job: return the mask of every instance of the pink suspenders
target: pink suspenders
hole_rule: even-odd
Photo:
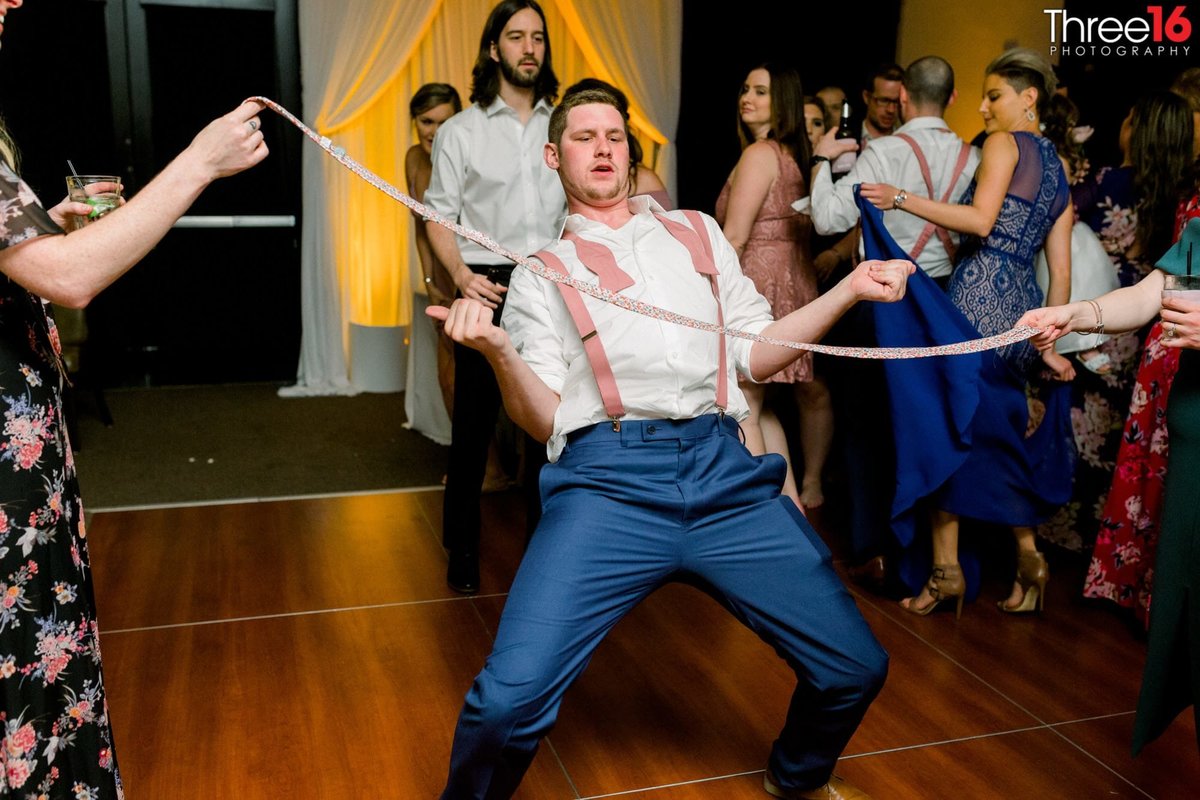
[[[909,254],[913,261],[917,260],[931,236],[936,233],[943,245],[949,257],[953,260],[956,249],[945,229],[930,222],[925,226]],[[915,140],[907,134],[894,134],[909,145],[917,158],[930,200],[935,198],[935,191],[929,165],[922,151]],[[971,145],[964,141],[960,150],[956,165],[944,194],[939,201],[944,203],[948,202],[951,194],[965,167],[970,154]]]
[[[610,364],[591,317],[578,290],[564,284],[557,284],[577,329],[597,382],[607,415],[614,421],[614,430],[619,430],[619,420],[625,413]],[[540,251],[533,256],[542,261],[546,267],[565,276],[569,276],[569,272],[557,257],[546,251]]]
[[[625,412],[610,364],[591,317],[578,290],[560,282],[558,287],[579,334],[597,382],[606,413],[613,421],[614,430],[620,430],[620,419]],[[717,323],[723,327],[724,323],[718,285],[718,275],[709,234],[700,214],[694,211],[684,211],[690,227],[658,214],[654,215],[671,235],[689,251],[696,272],[707,277],[717,303]],[[616,292],[633,285],[633,280],[617,266],[614,256],[604,245],[586,240],[569,231],[564,237],[575,245],[577,256],[587,268],[598,276],[601,287]],[[716,404],[722,414],[728,406],[727,357],[724,332],[719,334],[719,364]],[[565,275],[570,275],[560,259],[544,250],[533,254],[550,269]]]
[[[723,329],[719,336],[719,357],[716,404],[722,415],[728,406],[727,356],[724,329],[723,309],[720,300],[717,272],[712,244],[706,227],[700,214],[695,211],[684,211],[691,227],[682,224],[662,215],[655,215],[673,237],[688,249],[695,271],[707,276],[717,305],[717,323]]]

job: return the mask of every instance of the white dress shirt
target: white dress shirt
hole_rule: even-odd
[[[824,236],[846,231],[858,222],[859,214],[853,195],[853,185],[861,183],[887,183],[916,196],[927,197],[928,191],[917,159],[911,147],[896,135],[871,139],[848,174],[835,184],[827,164],[821,163],[812,181],[811,196],[811,214],[816,231]],[[944,120],[936,117],[917,117],[895,131],[907,134],[917,142],[929,164],[937,201],[944,195],[964,141],[948,129]],[[900,247],[910,253],[926,224],[925,220],[904,210],[895,209],[883,212],[884,225]],[[942,277],[951,274],[952,262],[936,232],[928,240],[918,260],[919,266],[932,277]],[[948,202],[956,202],[969,185],[979,164],[979,149],[972,147],[966,166],[954,185]],[[950,231],[950,239],[957,245],[959,235]]]
[[[715,412],[719,362],[718,335],[632,313],[581,293],[609,360],[626,413],[624,419],[687,419]],[[513,274],[501,323],[524,361],[561,399],[547,448],[550,461],[556,461],[570,432],[608,419],[591,366],[573,321],[556,284],[518,266]],[[708,278],[695,272],[690,254],[652,214],[656,211],[688,225],[682,211],[665,212],[647,195],[628,199],[634,218],[617,230],[575,214],[566,218],[566,229],[611,249],[617,265],[635,281],[622,295],[707,322],[717,322],[716,302]],[[703,216],[714,253],[726,326],[757,334],[773,321],[769,304],[742,273],[737,257],[714,219]],[[728,373],[720,378],[728,383],[728,413],[740,421],[750,413],[735,373],[749,374],[750,340],[727,337]],[[572,277],[595,285],[599,279],[577,259],[573,243],[560,239],[547,248],[560,259]]]
[[[431,181],[423,201],[433,209],[464,226],[485,233],[507,249],[522,255],[530,254],[556,238],[566,211],[566,200],[557,173],[544,164],[543,153],[552,106],[543,99],[537,103],[528,122],[523,126],[516,112],[498,96],[486,109],[474,104],[447,120],[438,130],[433,144]],[[507,260],[460,236],[457,240],[464,264],[509,264]]]

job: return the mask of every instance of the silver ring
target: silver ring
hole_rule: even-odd
[[[248,121],[248,124],[252,133],[257,131],[258,127],[258,122],[252,119]]]

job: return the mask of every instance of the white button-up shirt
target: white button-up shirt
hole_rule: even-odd
[[[860,183],[887,183],[914,195],[926,197],[928,193],[918,161],[911,147],[899,137],[893,135],[870,140],[847,175],[835,184],[827,164],[821,163],[811,187],[811,214],[816,231],[823,235],[839,233],[849,229],[859,221],[859,214],[853,195],[853,185]],[[958,159],[963,141],[948,129],[944,120],[936,117],[918,117],[902,126],[895,132],[908,134],[917,142],[928,162],[936,194],[935,200],[940,200],[946,189]],[[926,224],[925,220],[904,210],[895,209],[884,212],[884,225],[900,247],[910,253]],[[926,273],[935,278],[950,275],[953,264],[936,232],[928,240],[917,262]],[[980,160],[979,149],[972,147],[966,166],[954,185],[949,201],[955,203],[970,184]],[[950,238],[957,246],[959,235],[950,231]]]
[[[566,200],[557,173],[544,164],[543,151],[548,139],[548,127],[552,106],[544,100],[538,101],[528,122],[523,125],[515,111],[498,96],[486,109],[474,104],[447,120],[438,130],[433,144],[431,181],[423,201],[433,209],[464,226],[485,233],[507,249],[526,256],[556,238],[566,211]],[[510,262],[461,236],[457,239],[464,264],[506,264]]]
[[[609,360],[626,413],[624,419],[686,419],[716,412],[716,380],[728,381],[728,413],[740,421],[750,413],[735,373],[749,374],[750,340],[727,337],[728,373],[719,377],[718,335],[632,313],[581,293]],[[573,321],[557,286],[519,266],[513,274],[501,323],[524,361],[561,399],[547,448],[550,461],[556,461],[570,432],[608,419],[591,366]],[[696,273],[689,253],[652,214],[656,211],[689,225],[681,211],[664,212],[648,195],[628,200],[634,218],[617,230],[575,214],[567,217],[565,229],[610,248],[618,266],[635,281],[622,295],[707,322],[716,323],[717,308],[708,277]],[[703,216],[714,252],[725,325],[757,334],[773,321],[769,304],[742,273],[738,259],[714,219]],[[597,285],[599,279],[580,262],[570,241],[558,240],[547,249],[560,258],[572,278]]]

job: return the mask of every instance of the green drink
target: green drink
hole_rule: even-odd
[[[115,192],[102,192],[87,198],[86,203],[92,207],[92,211],[88,214],[87,219],[94,220],[99,218],[113,209],[117,207],[120,203],[120,195]]]
[[[71,200],[87,204],[91,209],[88,214],[73,217],[73,229],[78,229],[102,217],[120,205],[122,188],[120,176],[111,175],[71,175],[66,177],[68,193]]]

